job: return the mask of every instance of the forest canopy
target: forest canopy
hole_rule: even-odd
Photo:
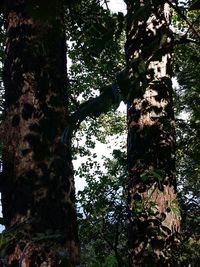
[[[0,266],[47,266],[51,267],[84,266],[88,267],[155,266],[198,266],[200,251],[199,229],[200,225],[200,117],[199,113],[200,103],[200,1],[189,1],[125,0],[127,13],[111,11],[108,0],[45,1],[3,0],[0,5],[0,98],[0,146],[1,166],[0,189],[2,197],[2,214],[1,222],[5,227],[0,240]],[[76,190],[81,187],[78,183],[86,184],[83,190]]]

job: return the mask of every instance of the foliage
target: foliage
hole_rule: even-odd
[[[125,152],[121,149],[113,151],[113,158],[103,158],[103,166],[96,162],[96,155],[91,152],[91,148],[95,147],[96,140],[106,144],[110,142],[108,136],[116,137],[126,131],[124,113],[111,111],[95,120],[89,119],[81,124],[79,131],[73,141],[73,147],[74,157],[89,155],[88,161],[77,170],[78,175],[86,179],[87,185],[83,191],[79,192],[77,198],[79,209],[80,238],[82,243],[82,265],[88,267],[103,267],[126,266],[127,259],[126,228],[126,190],[125,186],[127,173]],[[176,97],[176,105],[177,115],[184,112],[188,114],[187,122],[181,119],[177,120],[177,172],[180,202],[182,208],[183,228],[184,237],[181,245],[175,256],[180,266],[197,266],[200,255],[199,231],[200,223],[200,181],[199,177],[200,169],[200,83],[200,49],[198,45],[199,41],[197,37],[188,27],[187,23],[174,11],[174,27],[180,32],[185,33],[197,43],[179,45],[175,51],[174,69],[180,85]],[[99,88],[108,84],[113,80],[117,72],[123,68],[125,63],[123,46],[124,38],[125,18],[122,13],[114,14],[100,5],[101,1],[83,0],[81,1],[65,1],[69,8],[66,11],[66,32],[68,39],[68,58],[73,62],[68,71],[70,85],[68,89],[70,101],[69,106],[70,113],[74,111],[86,100],[93,96],[99,94]],[[185,5],[190,5],[192,1],[184,1],[181,6],[181,10],[199,31],[200,14],[198,10],[186,12]],[[3,51],[4,35],[2,30],[0,36],[0,60],[2,63],[4,55]],[[2,97],[2,83],[0,74],[0,93]],[[4,234],[1,238],[1,243],[4,237],[7,243],[8,236]],[[162,179],[161,173],[156,173],[157,179]],[[0,109],[1,116],[3,101],[1,97]],[[0,15],[0,28],[3,20]],[[142,175],[145,180],[148,173]],[[84,138],[85,142],[79,144]]]
[[[102,7],[94,1],[83,0],[79,5],[74,5],[70,6],[69,11],[70,20],[68,20],[67,34],[69,43],[68,52],[68,56],[71,60],[72,64],[69,71],[69,76],[72,83],[70,92],[75,98],[78,101],[77,104],[82,101],[92,96],[97,94],[97,90],[103,86],[110,83],[113,79],[118,71],[121,70],[124,63],[122,41],[124,36],[123,32],[125,25],[124,17],[122,13],[114,14]]]
[[[78,108],[84,101],[99,94],[99,90],[112,82],[119,71],[123,68],[125,63],[123,50],[125,21],[124,15],[121,13],[115,14],[102,7],[101,4],[91,0],[86,0],[69,5],[69,9],[65,15],[71,18],[67,20],[68,52],[68,57],[70,65],[68,72],[70,84],[69,89],[69,107],[72,112]],[[125,127],[124,114],[117,111],[114,114],[112,110],[106,115],[102,115],[96,119],[89,118],[81,124],[78,130],[78,134],[75,136],[73,144],[74,156],[79,152],[81,156],[90,155],[89,149],[94,148],[95,144],[95,139],[106,144],[107,136],[116,134],[124,131]],[[82,139],[85,139],[85,143],[80,145]]]
[[[200,255],[200,249],[199,242],[200,238],[199,234],[200,220],[200,182],[199,178],[200,168],[200,116],[199,112],[200,106],[200,90],[199,86],[200,82],[200,44],[199,46],[200,40],[193,32],[189,31],[187,32],[188,38],[192,38],[194,42],[187,44],[180,45],[176,48],[174,65],[175,73],[179,83],[179,87],[176,91],[176,109],[180,119],[177,119],[177,170],[178,186],[182,211],[182,221],[183,239],[179,254],[179,262],[180,266],[196,266]],[[198,31],[200,26],[200,14],[199,10],[197,10],[188,13],[188,18],[193,21],[193,25]]]
[[[83,265],[88,267],[99,266],[111,267],[118,266],[126,266],[127,259],[126,232],[126,190],[124,186],[126,178],[126,162],[125,153],[120,150],[114,150],[114,158],[104,158],[103,166],[100,166],[97,162],[90,173],[87,169],[82,168],[82,175],[86,178],[87,184],[83,191],[78,191],[78,205],[80,205],[79,221],[80,229],[80,234],[82,242],[82,261]]]

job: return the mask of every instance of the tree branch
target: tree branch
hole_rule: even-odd
[[[200,33],[197,31],[193,25],[181,11],[177,6],[173,5],[171,1],[170,0],[166,0],[166,1],[170,6],[171,7],[175,10],[180,17],[187,23],[189,27],[198,38],[200,39]]]
[[[174,40],[174,44],[186,44],[191,43],[195,44],[199,46],[200,44],[200,40],[198,41],[194,40],[190,38],[187,38],[185,35],[181,36],[180,36],[176,34]]]
[[[113,107],[116,109],[119,105],[121,100],[120,91],[117,83],[114,83],[101,89],[100,91],[102,91],[100,95],[94,98],[92,98],[80,105],[80,106],[68,119],[68,124],[63,133],[61,139],[62,143],[66,144],[71,137],[74,130],[75,130],[79,127],[80,123],[88,117],[96,118],[100,116],[102,113],[106,113],[107,112]]]
[[[92,98],[85,102],[81,104],[77,110],[73,114],[69,116],[67,126],[64,130],[61,137],[61,142],[66,145],[70,140],[72,136],[73,132],[77,130],[81,122],[85,120],[88,117],[95,118],[99,117],[102,113],[106,113],[112,109],[112,108],[117,109],[121,101],[127,101],[127,94],[130,88],[131,90],[131,85],[130,72],[128,68],[126,68],[116,75],[115,81],[111,84],[100,89],[100,95],[94,98]]]
[[[107,10],[109,10],[109,9],[108,5],[107,0],[104,0],[104,2],[106,6]]]

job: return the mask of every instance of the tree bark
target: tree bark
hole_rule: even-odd
[[[127,3],[128,10],[127,21],[127,38],[126,47],[127,63],[131,68],[130,77],[134,82],[134,87],[130,93],[128,105],[128,158],[129,168],[128,191],[129,218],[128,227],[128,240],[130,256],[130,266],[171,266],[170,252],[175,244],[176,237],[180,227],[180,215],[176,192],[175,173],[175,138],[171,75],[172,37],[169,26],[170,22],[170,13],[165,1],[152,1],[128,0]]]
[[[79,262],[79,247],[78,243],[73,171],[70,147],[62,144],[60,140],[68,116],[67,107],[66,47],[63,17],[63,10],[62,1],[39,1],[11,0],[4,3],[7,39],[6,44],[6,56],[3,75],[5,90],[5,119],[3,123],[3,172],[0,184],[2,195],[2,206],[7,236],[12,233],[5,252],[5,258],[7,266],[76,266]]]

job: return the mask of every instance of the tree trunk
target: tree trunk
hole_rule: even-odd
[[[170,252],[175,244],[176,237],[180,226],[180,216],[176,193],[176,186],[174,174],[175,170],[175,141],[174,118],[172,95],[171,71],[172,37],[169,27],[169,22],[170,16],[168,7],[163,1],[129,0],[127,3],[128,10],[127,25],[127,37],[126,48],[127,62],[131,68],[130,77],[133,81],[133,89],[130,93],[128,105],[128,156],[129,168],[128,191],[129,217],[128,229],[129,239],[129,250],[131,257],[130,266],[157,266],[171,266]]]
[[[3,172],[1,184],[3,216],[5,221],[6,229],[5,234],[9,242],[5,246],[5,259],[8,266],[21,266],[25,267],[34,266],[76,266],[79,261],[79,248],[78,244],[73,172],[70,147],[62,145],[60,138],[67,119],[67,106],[66,49],[66,43],[64,30],[62,1],[35,1],[13,0],[5,2],[5,11],[7,39],[6,44],[6,57],[3,74],[5,90],[5,119],[3,123],[4,138],[3,143]]]

